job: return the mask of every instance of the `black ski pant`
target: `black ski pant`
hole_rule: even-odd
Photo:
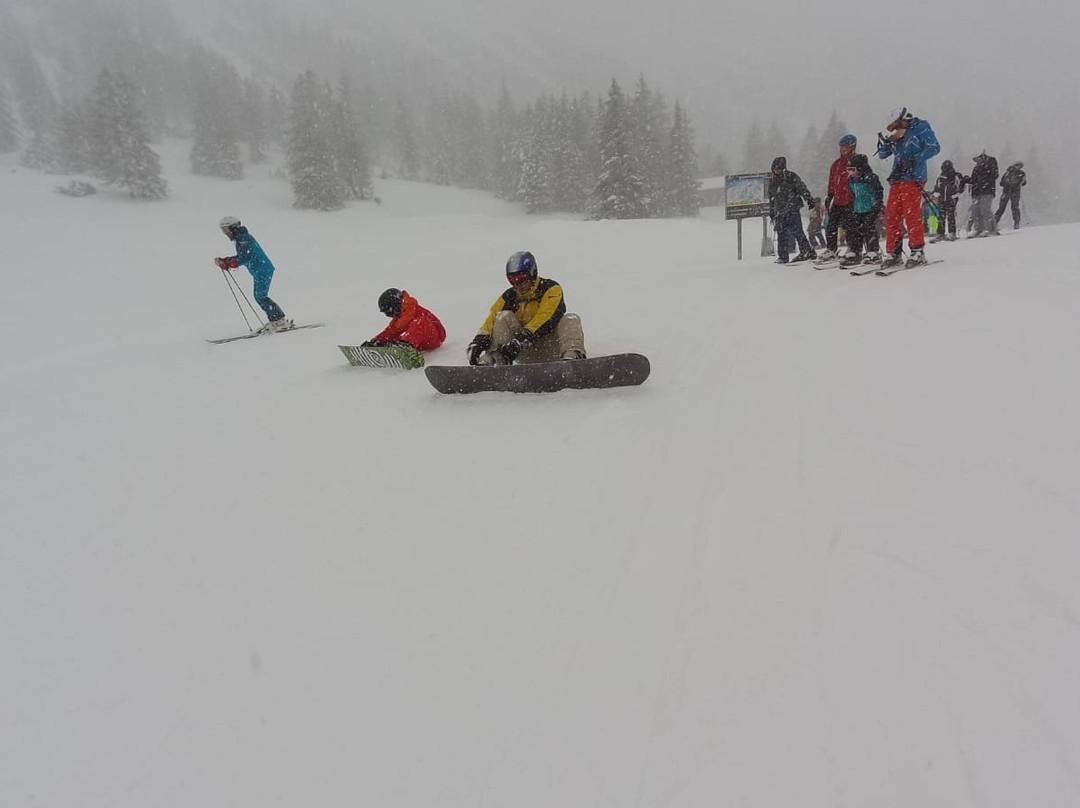
[[[838,230],[842,228],[846,234],[850,227],[850,218],[853,214],[853,205],[839,205],[833,204],[830,209],[826,229],[826,243],[827,249],[836,252],[838,248]]]
[[[1021,218],[1020,207],[1020,199],[1021,193],[1020,188],[1011,189],[1007,188],[1003,190],[998,209],[995,215],[995,223],[1000,221],[1007,207],[1011,201],[1012,216],[1014,223],[1014,227],[1019,227]]]
[[[813,251],[804,231],[801,213],[797,210],[792,212],[781,214],[775,218],[777,233],[777,253],[781,261],[787,261],[794,242],[798,244],[799,252],[813,255]]]
[[[812,247],[823,247],[827,245],[820,226],[816,227],[818,228],[808,230],[807,234],[809,242],[811,243]]]
[[[939,236],[943,236],[947,233],[957,235],[956,214],[957,202],[954,200],[949,202],[941,202],[939,206]]]
[[[877,211],[858,213],[852,211],[848,217],[848,224],[845,230],[847,247],[856,255],[862,255],[864,251],[868,253],[879,253],[880,249],[877,232]]]

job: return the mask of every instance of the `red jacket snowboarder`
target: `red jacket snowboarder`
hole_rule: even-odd
[[[445,328],[440,321],[432,312],[421,306],[407,291],[391,288],[384,291],[379,298],[378,305],[381,312],[392,319],[386,328],[372,339],[362,344],[366,347],[386,345],[395,342],[406,342],[419,351],[433,350],[441,346],[446,336]]]

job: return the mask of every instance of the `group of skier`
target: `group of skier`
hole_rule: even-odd
[[[950,160],[944,161],[932,193],[927,193],[928,161],[940,153],[940,144],[930,124],[903,107],[891,111],[885,131],[877,134],[876,155],[880,160],[892,157],[888,197],[866,154],[859,154],[857,136],[848,133],[838,140],[839,155],[830,166],[825,200],[813,196],[802,179],[788,168],[785,156],[774,158],[768,184],[769,214],[777,233],[777,263],[786,264],[815,259],[819,265],[839,261],[842,266],[880,263],[883,269],[906,263],[907,267],[926,264],[927,213],[937,216],[939,226],[934,242],[957,239],[956,213],[959,195],[968,187],[973,199],[967,228],[973,238],[994,234],[1007,206],[1011,205],[1014,228],[1020,228],[1020,190],[1027,182],[1022,163],[1012,164],[1001,178],[1002,198],[996,214],[991,210],[998,183],[998,162],[984,152],[974,158],[975,164],[970,176],[961,175]],[[803,232],[801,212],[804,202],[810,211],[808,234]],[[845,233],[846,255],[839,255],[840,232]],[[879,236],[885,234],[884,256],[880,253]],[[903,243],[906,236],[909,254],[905,261]]]
[[[975,157],[971,176],[960,175],[950,160],[944,161],[931,195],[925,191],[928,175],[927,161],[940,153],[940,145],[929,123],[913,115],[906,107],[893,110],[884,132],[878,132],[876,155],[881,159],[892,157],[888,196],[853,134],[845,134],[838,142],[839,154],[830,167],[825,200],[813,196],[800,176],[789,169],[783,155],[773,159],[768,187],[770,217],[777,231],[778,264],[816,259],[819,264],[839,260],[842,266],[879,263],[884,269],[904,263],[903,242],[906,235],[909,251],[907,266],[926,264],[924,211],[927,207],[939,220],[939,233],[932,241],[957,240],[957,198],[969,187],[972,197],[968,227],[974,237],[994,234],[1007,207],[1011,205],[1014,228],[1020,227],[1020,194],[1027,182],[1022,162],[1009,167],[1000,181],[1003,192],[996,214],[991,208],[998,184],[998,162],[984,152]],[[504,269],[509,286],[496,300],[467,348],[469,365],[488,365],[582,359],[586,356],[580,317],[568,312],[559,282],[539,276],[535,255],[526,251],[511,254]],[[441,320],[406,291],[390,287],[379,296],[378,308],[391,322],[362,346],[374,348],[404,343],[422,352],[440,347],[447,336]],[[222,272],[244,266],[253,277],[255,301],[268,317],[264,331],[287,330],[296,326],[268,294],[275,268],[260,245],[238,218],[227,215],[218,222],[223,233],[235,244],[236,254],[214,260]],[[804,231],[801,212],[804,202],[810,210],[810,239]],[[845,233],[846,255],[839,257],[840,232]],[[885,253],[882,257],[879,241],[882,222],[884,226]]]
[[[489,365],[585,359],[586,354],[580,317],[567,311],[561,285],[557,281],[539,276],[537,261],[531,252],[523,251],[512,254],[506,263],[505,274],[509,286],[495,301],[467,348],[469,365]],[[421,352],[439,348],[447,336],[440,319],[405,290],[390,287],[378,297],[378,310],[391,319],[388,325],[374,337],[362,343],[362,347],[386,347],[394,345],[407,345]],[[269,296],[269,289],[275,269],[263,249],[237,217],[227,216],[219,221],[220,230],[236,245],[236,255],[214,259],[222,272],[244,266],[253,277],[255,302],[264,310],[267,320],[261,331],[283,331],[296,326]]]

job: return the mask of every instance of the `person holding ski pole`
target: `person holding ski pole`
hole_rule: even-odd
[[[241,266],[246,267],[253,278],[253,294],[255,301],[266,314],[268,322],[261,330],[270,331],[286,330],[294,327],[293,320],[285,318],[285,314],[278,304],[269,297],[269,290],[275,269],[260,245],[238,218],[231,216],[225,216],[219,221],[219,226],[226,237],[235,243],[236,255],[214,259],[217,266],[224,271],[235,269]]]
[[[893,155],[893,169],[887,178],[890,188],[885,210],[886,220],[886,255],[882,263],[883,269],[899,265],[903,260],[903,225],[907,227],[910,252],[906,265],[915,266],[928,263],[924,253],[925,234],[922,215],[923,189],[927,180],[927,161],[940,152],[940,144],[929,123],[916,117],[904,106],[892,112],[887,127],[888,135],[878,132],[878,156],[881,160]]]

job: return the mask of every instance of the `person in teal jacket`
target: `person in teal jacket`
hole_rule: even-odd
[[[273,265],[257,241],[237,217],[227,216],[220,220],[219,225],[222,231],[236,246],[236,255],[223,258],[216,258],[215,262],[223,271],[245,266],[253,278],[253,294],[255,301],[264,311],[268,320],[264,330],[283,330],[293,327],[293,321],[287,318],[278,304],[269,297],[269,289],[275,269]]]
[[[879,178],[870,168],[867,156],[863,154],[854,154],[848,159],[847,170],[848,181],[853,198],[846,237],[849,255],[841,262],[841,266],[852,266],[863,263],[877,263],[880,259],[879,244],[877,230],[877,219],[883,205],[884,191]]]
[[[886,250],[888,254],[883,262],[883,267],[898,265],[902,259],[903,227],[906,223],[911,254],[907,264],[914,265],[928,263],[924,254],[925,232],[922,216],[923,189],[927,180],[927,161],[940,152],[940,144],[929,123],[914,116],[905,106],[890,113],[890,121],[887,127],[888,135],[878,132],[878,156],[881,160],[893,155],[893,168],[887,179],[891,189],[885,211],[886,225]]]

